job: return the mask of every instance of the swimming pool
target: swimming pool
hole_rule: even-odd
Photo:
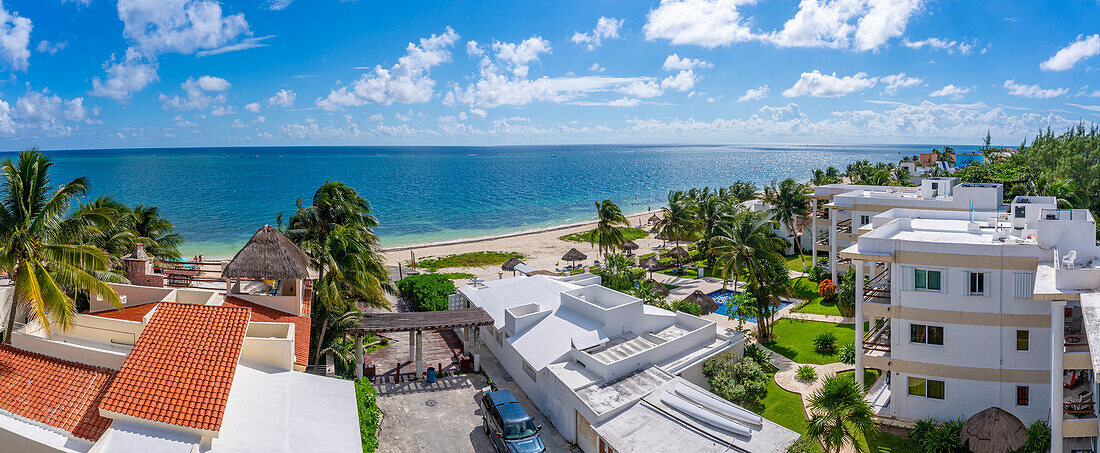
[[[719,290],[707,294],[718,304],[718,308],[714,313],[726,316],[730,316],[730,311],[734,308],[730,306],[730,300],[737,293],[730,290]],[[776,311],[777,311],[791,304],[789,301],[782,301]],[[749,316],[744,319],[744,321],[751,322],[755,322],[756,320],[755,316]]]

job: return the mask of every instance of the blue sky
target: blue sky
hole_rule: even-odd
[[[211,0],[5,0],[0,7],[0,141],[6,148],[39,147],[49,149],[169,146],[622,143],[976,143],[989,129],[998,143],[1015,144],[1040,129],[1100,120],[1100,2],[802,0],[667,0],[663,1],[561,0],[536,2],[272,0],[221,3]]]

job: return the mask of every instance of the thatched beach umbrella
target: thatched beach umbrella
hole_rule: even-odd
[[[647,283],[651,285],[651,292],[659,295],[663,297],[668,297],[670,294],[670,290],[663,284],[652,279],[652,278],[647,280]]]
[[[308,279],[310,261],[307,255],[280,232],[270,225],[263,225],[234,257],[223,270],[222,275],[227,278],[233,279],[266,280]]]
[[[640,267],[649,271],[650,275],[650,280],[652,280],[652,272],[661,270],[662,266],[655,256],[651,256],[651,257],[641,263]]]
[[[512,271],[514,277],[516,272],[515,267],[519,264],[524,264],[518,257],[513,257],[500,266],[503,271]]]
[[[574,267],[576,266],[576,261],[582,261],[587,259],[587,256],[575,248],[571,248],[561,259],[564,261],[568,261],[572,262]]]
[[[632,251],[640,248],[638,244],[628,239],[621,247],[625,252],[626,250],[628,256],[632,255]]]
[[[717,303],[710,297],[699,290],[696,290],[683,300],[694,303],[701,308],[701,315],[713,314],[718,308]]]
[[[682,261],[686,259],[690,256],[689,252],[680,246],[676,246],[668,252],[667,252],[666,256],[675,258],[682,272]]]
[[[991,407],[970,417],[962,426],[960,430],[961,442],[968,447],[970,451],[975,451],[995,453],[1007,453],[1022,448],[1026,440],[1026,426],[1014,415],[998,407]]]
[[[661,220],[656,214],[653,214],[648,220],[648,222],[652,224],[657,222]]]

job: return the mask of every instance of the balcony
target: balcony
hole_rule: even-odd
[[[889,271],[885,269],[873,277],[866,285],[864,291],[864,302],[870,303],[889,304],[891,303]]]
[[[891,352],[890,331],[890,324],[889,319],[882,319],[865,335],[863,341],[864,351],[864,355],[880,357],[889,357]]]
[[[848,219],[837,222],[837,233],[846,234],[850,234],[852,231],[852,219]]]
[[[1096,435],[1097,425],[1096,421],[1097,417],[1096,406],[1090,370],[1084,369],[1080,370],[1064,370],[1063,387],[1063,414],[1064,426],[1076,431],[1087,428],[1092,432],[1082,432],[1077,434],[1087,434]]]

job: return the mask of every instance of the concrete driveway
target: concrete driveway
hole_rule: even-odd
[[[442,378],[430,385],[417,381],[378,385],[378,405],[383,415],[379,433],[379,452],[490,452],[494,451],[489,439],[483,431],[481,413],[476,400],[478,392],[486,386],[485,378],[477,373]],[[567,445],[554,428],[524,396],[516,395],[524,407],[543,428],[540,434],[546,442],[550,451],[559,452],[569,451]]]

